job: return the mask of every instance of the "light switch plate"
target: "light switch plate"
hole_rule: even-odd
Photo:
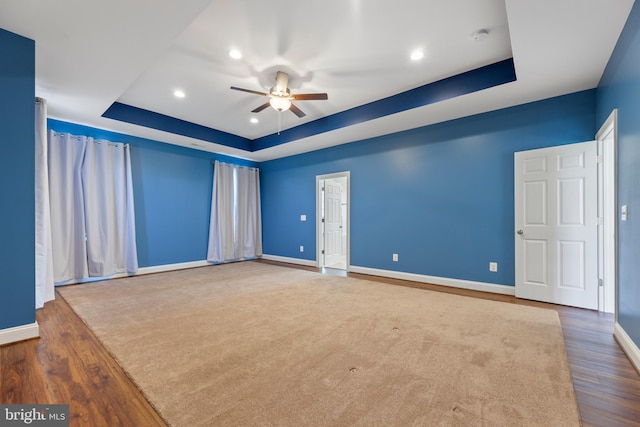
[[[306,215],[300,215],[300,221],[305,221],[307,220]]]
[[[621,208],[620,213],[621,211],[621,221],[627,221],[628,211],[628,206],[626,205],[622,205]]]

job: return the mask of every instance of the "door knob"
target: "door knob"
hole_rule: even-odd
[[[517,234],[519,235],[523,235],[524,231],[522,229],[518,229],[520,230],[517,230]]]

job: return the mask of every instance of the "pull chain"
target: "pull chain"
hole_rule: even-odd
[[[280,135],[281,127],[281,116],[282,112],[280,111],[278,111],[278,132],[277,130],[278,135]]]

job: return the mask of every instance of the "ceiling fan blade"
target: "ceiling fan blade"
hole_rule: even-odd
[[[268,96],[268,94],[263,92],[256,91],[242,88],[231,86],[233,87],[229,87],[233,90],[236,90],[250,93],[262,96]]]
[[[311,94],[298,94],[292,95],[293,99],[296,100],[327,100],[329,96],[325,93],[313,93]]]
[[[258,107],[251,111],[252,113],[256,113],[260,112],[265,109],[269,107],[270,106],[270,102],[266,102],[266,103]]]
[[[292,103],[289,109],[291,111],[297,116],[300,118],[301,118],[307,115],[294,104]]]

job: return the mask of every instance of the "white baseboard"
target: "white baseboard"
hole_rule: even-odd
[[[453,287],[480,291],[510,295],[515,295],[515,287],[513,286],[463,280],[446,278],[394,271],[355,266],[349,266],[347,271],[351,272],[398,279]],[[316,260],[309,260],[264,254],[262,259],[308,266],[317,267]]]
[[[192,268],[207,266],[213,265],[205,260],[201,261],[196,261],[180,263],[164,265],[147,267],[140,268],[136,274],[137,275],[149,274]],[[126,273],[124,276],[127,277]]]
[[[515,287],[511,286],[455,279],[446,278],[409,273],[355,266],[349,266],[348,271],[352,272],[419,282],[453,287],[509,295],[515,295]],[[156,266],[140,268],[135,275],[139,275],[157,273],[213,265],[205,260],[201,261],[197,261]],[[267,260],[313,267],[317,267],[317,261],[297,258],[263,254],[261,258]],[[86,279],[76,283],[132,276],[128,274],[124,273],[104,278],[96,278]]]
[[[0,330],[0,345],[3,345],[39,337],[39,326],[37,322],[32,323],[34,324],[29,324]]]
[[[316,260],[310,260],[295,258],[286,257],[273,255],[263,254],[262,259],[281,262],[294,264],[307,266],[316,267],[317,265]]]
[[[351,272],[398,279],[439,285],[481,291],[509,295],[515,295],[515,287],[506,285],[495,284],[457,279],[446,278],[410,273],[355,266],[350,266],[348,270]]]
[[[616,322],[614,325],[614,337],[637,371],[640,373],[640,349],[633,341],[619,323]]]
[[[213,265],[205,260],[197,261],[154,266],[139,268],[137,272],[133,274],[125,273],[120,273],[109,276],[101,277],[95,277],[65,281],[56,283],[56,286],[61,285],[66,285],[86,283],[94,282],[127,277],[164,272]]]

